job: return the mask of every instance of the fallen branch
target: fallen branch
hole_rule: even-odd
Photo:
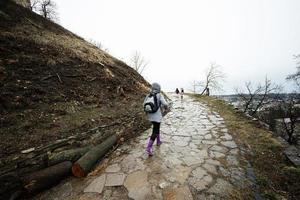
[[[63,83],[58,73],[56,73],[56,75],[58,79],[61,84]]]
[[[54,142],[45,146],[41,146],[36,149],[36,152],[47,152],[52,151],[56,149],[64,146],[69,145],[69,139],[60,139],[58,140],[57,140]]]
[[[63,83],[62,82],[62,81],[58,73],[55,74],[57,75],[49,75],[42,78],[41,77],[41,81],[43,81],[51,78],[56,76],[59,80],[59,82]],[[86,75],[61,75],[64,77],[74,78],[79,77],[86,77]]]
[[[63,75],[63,77],[68,77],[72,78],[79,77],[86,77],[86,75]]]
[[[29,19],[25,17],[25,20],[29,22],[29,23],[37,28],[42,29],[44,29],[42,27],[33,22]]]
[[[109,127],[121,124],[118,122],[113,122],[115,123],[104,125],[98,126],[88,130],[88,132],[93,131],[100,129]]]
[[[97,77],[94,77],[89,79],[86,81],[91,82],[97,79]]]
[[[48,75],[48,76],[41,78],[41,81],[47,80],[55,76],[53,75]]]

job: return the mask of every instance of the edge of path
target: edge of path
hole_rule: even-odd
[[[263,199],[300,199],[300,169],[292,166],[288,164],[283,154],[284,146],[276,137],[272,135],[272,132],[264,128],[258,121],[254,121],[250,119],[243,113],[237,111],[233,107],[222,100],[212,97],[189,94],[189,96],[202,103],[208,106],[212,112],[217,112],[224,120],[229,132],[233,137],[236,143],[245,150],[245,156],[250,163],[250,171],[253,167],[254,172],[252,176],[257,185],[257,192],[261,195]],[[246,191],[235,190],[230,194],[232,199],[244,199]],[[251,170],[250,172],[249,171],[251,177]]]

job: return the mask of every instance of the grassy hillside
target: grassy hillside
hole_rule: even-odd
[[[225,101],[211,97],[195,95],[198,100],[207,105],[213,110],[218,112],[224,119],[227,127],[229,131],[235,139],[238,145],[251,151],[246,154],[247,159],[251,162],[257,177],[257,183],[259,187],[259,191],[264,199],[300,199],[300,169],[292,166],[287,162],[283,154],[284,147],[272,134],[272,133],[261,126],[257,121],[253,121],[249,119],[242,113],[237,113],[232,106],[228,105]],[[231,199],[243,199],[247,191],[237,191],[233,193]]]
[[[149,85],[138,73],[121,61],[114,58],[105,52],[100,50],[74,34],[60,26],[51,22],[28,10],[9,1],[2,1],[0,8],[0,131],[0,155],[2,159],[28,148],[46,144],[58,139],[70,136],[96,126],[110,124],[117,121],[126,123],[105,131],[124,133],[128,135],[135,133],[137,128],[144,128],[144,118],[141,112],[141,103]]]

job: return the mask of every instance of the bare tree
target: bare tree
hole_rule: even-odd
[[[285,131],[288,137],[287,141],[291,144],[297,142],[295,136],[294,138],[295,129],[297,121],[300,116],[300,107],[296,105],[296,101],[294,97],[292,96],[287,100],[282,101],[279,107],[280,114],[282,117],[282,123]]]
[[[86,39],[86,41],[87,41],[93,45],[100,49],[103,49],[103,44],[100,42],[96,41],[92,39]]]
[[[286,79],[289,80],[294,81],[295,85],[296,84],[298,91],[300,91],[300,53],[299,55],[295,55],[294,57],[296,61],[297,60],[296,62],[297,66],[297,72],[288,76]]]
[[[195,94],[196,92],[196,88],[198,85],[196,81],[194,80],[191,84],[193,93]]]
[[[270,103],[272,100],[271,95],[274,94],[273,98],[276,99],[282,87],[279,85],[272,83],[271,80],[266,77],[263,85],[259,84],[256,88],[253,88],[251,82],[246,82],[245,85],[247,92],[241,92],[241,90],[240,89],[236,89],[238,95],[243,104],[244,110],[244,112],[248,112],[252,115],[255,115],[260,108],[266,104]]]
[[[56,3],[52,0],[40,0],[40,2],[38,8],[39,13],[45,18],[50,20],[53,21],[57,21],[58,19],[58,15],[56,11],[57,9]]]
[[[136,51],[135,52],[130,61],[133,68],[140,74],[144,71],[147,66],[149,62],[145,60],[142,56],[140,52]]]
[[[258,97],[258,102],[254,108],[252,114],[252,115],[256,114],[257,111],[264,105],[269,103],[273,100],[270,97],[271,94],[275,94],[275,96],[273,98],[277,99],[280,92],[282,88],[282,86],[272,83],[271,80],[266,77],[264,85],[260,86],[262,92],[261,93]]]
[[[100,42],[98,42],[92,39],[88,39],[90,40],[86,40],[95,46],[99,49],[100,49],[106,52],[109,52],[108,48],[105,48],[103,44]]]
[[[39,4],[40,4],[40,0],[31,0],[30,3],[30,10],[36,12],[37,12]]]
[[[221,66],[215,63],[211,63],[210,67],[207,70],[205,77],[205,81],[202,81],[198,84],[203,87],[201,94],[202,96],[208,89],[212,90],[210,89],[220,90],[222,87],[221,83],[224,81],[225,75],[221,70]]]
[[[249,82],[245,82],[245,87],[247,91],[246,93],[240,90],[241,89],[236,89],[236,93],[237,93],[240,99],[243,104],[244,109],[242,110],[245,112],[246,112],[250,109],[250,105],[252,105],[254,99],[261,91],[261,87],[258,87],[254,90],[252,86],[252,84],[249,80]]]

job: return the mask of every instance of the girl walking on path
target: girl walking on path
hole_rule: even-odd
[[[148,98],[154,96],[154,100],[156,100],[156,102],[154,102],[158,107],[157,111],[153,113],[147,113],[148,118],[149,120],[152,124],[153,125],[152,134],[149,139],[146,149],[146,152],[149,156],[153,156],[152,147],[155,140],[156,138],[157,142],[158,147],[162,143],[160,139],[160,124],[162,120],[162,112],[161,107],[165,108],[163,109],[167,109],[169,108],[168,104],[161,93],[160,94],[161,88],[161,86],[157,83],[153,83],[152,85],[150,94],[146,96],[145,100],[144,101],[144,106]]]

